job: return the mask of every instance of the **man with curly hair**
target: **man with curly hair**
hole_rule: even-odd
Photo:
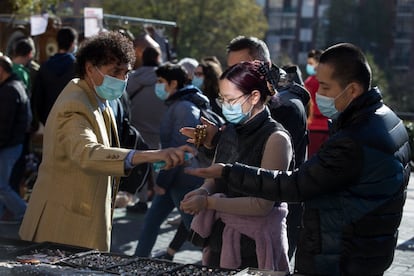
[[[192,149],[187,146],[149,151],[141,151],[119,148],[118,136],[116,122],[108,101],[119,98],[125,90],[128,72],[134,62],[135,56],[132,44],[127,38],[116,32],[105,32],[91,38],[83,43],[77,55],[78,73],[79,77],[70,81],[59,95],[47,119],[44,132],[43,158],[38,175],[19,233],[22,239],[38,242],[48,241],[91,248],[106,251],[110,250],[113,208],[119,182],[113,178],[126,175],[136,165],[147,162],[165,161],[167,169],[184,163],[184,152]]]

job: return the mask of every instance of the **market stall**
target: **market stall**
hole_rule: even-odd
[[[101,252],[85,248],[54,243],[49,242],[37,243],[11,239],[0,238],[0,275],[152,275],[158,275],[163,276],[170,275],[174,276],[195,275],[260,275],[264,276],[269,275],[286,275],[285,273],[269,271],[261,271],[253,269],[237,270],[211,268],[196,264],[182,264],[169,261],[156,259],[135,257],[121,254]]]

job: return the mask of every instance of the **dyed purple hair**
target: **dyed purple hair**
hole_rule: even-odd
[[[242,62],[234,65],[230,67],[220,76],[220,80],[226,79],[233,83],[237,88],[245,94],[250,94],[254,90],[258,90],[261,95],[261,101],[264,102],[267,97],[271,95],[267,85],[266,79],[259,71],[256,64],[253,62]]]

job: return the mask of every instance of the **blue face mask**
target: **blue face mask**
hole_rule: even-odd
[[[169,93],[165,90],[165,83],[156,83],[155,86],[155,93],[158,98],[164,101],[165,100],[169,97]]]
[[[335,99],[333,98],[321,95],[318,93],[316,93],[316,102],[319,109],[322,114],[327,117],[333,119],[337,117],[338,113],[338,111],[335,106]]]
[[[95,84],[95,90],[98,95],[102,98],[108,100],[114,100],[120,98],[125,90],[127,84],[127,80],[121,80],[117,78],[102,74],[100,70],[96,68],[101,75],[105,77],[101,85],[97,86]]]
[[[347,86],[343,91],[334,98],[329,97],[321,95],[318,93],[316,93],[316,97],[315,99],[318,107],[321,113],[325,116],[332,119],[336,119],[339,116],[340,112],[336,109],[335,102],[339,97],[343,95],[347,88]]]
[[[309,76],[313,76],[317,74],[316,73],[315,67],[309,64],[307,64],[306,67],[306,71]]]
[[[242,103],[236,103],[231,105],[227,103],[223,103],[222,106],[222,113],[228,122],[235,124],[239,124],[244,122],[245,121],[250,117],[253,106],[252,107],[249,112],[245,113],[243,112],[242,107],[242,106],[248,98]]]
[[[201,89],[204,81],[204,79],[205,78],[201,77],[194,76],[192,80],[192,84],[198,88]]]

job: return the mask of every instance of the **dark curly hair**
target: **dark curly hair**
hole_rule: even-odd
[[[79,50],[76,55],[78,75],[82,78],[86,75],[85,66],[86,62],[90,62],[95,66],[100,66],[115,63],[119,65],[127,63],[131,65],[135,63],[135,53],[132,42],[129,39],[118,32],[114,32],[104,32],[85,40],[81,45]]]

